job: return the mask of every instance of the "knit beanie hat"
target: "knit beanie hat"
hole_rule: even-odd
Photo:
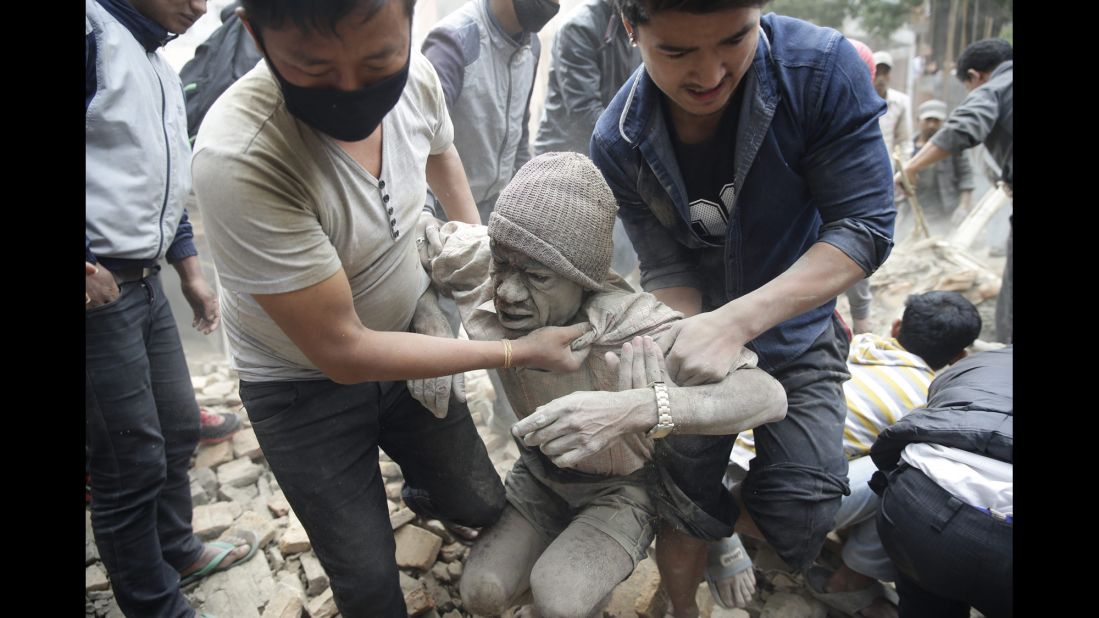
[[[487,233],[494,241],[537,260],[555,272],[589,289],[601,290],[612,260],[613,241],[612,236],[617,206],[616,200],[601,173],[586,155],[570,152],[548,152],[533,158],[520,169],[501,193],[489,220]]]

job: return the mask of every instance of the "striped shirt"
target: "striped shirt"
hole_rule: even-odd
[[[847,408],[844,435],[844,451],[848,459],[865,456],[881,431],[896,422],[911,410],[925,405],[929,386],[936,373],[920,357],[907,351],[893,338],[884,338],[871,334],[860,334],[853,339],[848,359],[848,369],[853,378],[843,384]],[[755,456],[754,438],[750,430],[739,435],[729,459],[733,463],[747,470],[749,460]]]

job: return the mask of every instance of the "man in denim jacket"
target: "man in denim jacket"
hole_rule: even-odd
[[[759,452],[743,485],[743,503],[767,540],[794,569],[806,569],[820,550],[848,484],[842,446],[847,343],[834,316],[834,297],[883,263],[891,248],[894,217],[891,169],[877,120],[886,110],[854,48],[838,32],[776,15],[761,16],[762,1],[618,0],[629,37],[640,47],[643,65],[623,87],[598,122],[590,152],[620,202],[620,215],[640,256],[643,289],[686,315],[667,357],[669,374],[678,385],[695,384],[724,377],[743,346],[757,352],[760,365],[784,385],[789,403],[787,419],[756,429]],[[657,562],[677,616],[698,615],[693,596],[705,564],[704,543],[730,533],[740,508],[723,497],[720,481],[733,437],[672,436],[657,455],[722,533],[700,533],[715,527],[696,526],[688,535],[664,525],[657,540]]]

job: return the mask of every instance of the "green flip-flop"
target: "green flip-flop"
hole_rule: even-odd
[[[258,540],[255,533],[251,531],[237,532],[237,538],[245,542],[236,544],[223,541],[214,541],[207,544],[218,549],[219,553],[205,565],[193,573],[181,579],[180,586],[182,588],[196,582],[213,573],[230,569],[251,559],[256,553],[258,549]],[[229,554],[243,544],[247,544],[250,548],[248,553],[243,557],[235,561],[225,568],[219,568],[221,564]]]

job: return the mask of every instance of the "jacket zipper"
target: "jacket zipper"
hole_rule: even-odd
[[[162,131],[164,136],[167,165],[167,170],[165,182],[164,197],[160,214],[158,228],[159,239],[157,251],[155,255],[157,260],[159,259],[164,239],[163,221],[165,216],[170,189],[170,183],[172,164],[171,158],[170,143],[166,126],[165,125],[166,99],[163,82],[159,73],[154,65],[154,72],[156,73],[161,92],[162,102]]]

